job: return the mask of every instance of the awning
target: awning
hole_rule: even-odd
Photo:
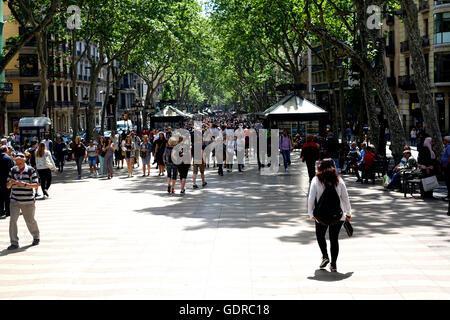
[[[19,127],[42,127],[47,125],[51,125],[51,120],[47,117],[24,117],[19,120]]]
[[[189,114],[183,112],[172,106],[166,106],[165,108],[158,112],[154,115],[151,117],[159,117],[164,118],[175,117],[192,118],[193,116]]]
[[[328,112],[315,104],[294,94],[291,94],[281,99],[278,103],[271,107],[267,109],[263,112],[265,117],[271,120],[283,121],[305,121],[318,120],[324,118],[328,116]]]

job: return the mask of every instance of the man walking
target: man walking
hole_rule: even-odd
[[[204,151],[206,147],[205,141],[202,138],[201,151],[201,159],[196,159],[195,154],[195,147],[201,147],[199,146],[195,146],[195,143],[192,143],[192,148],[193,170],[193,189],[198,189],[198,184],[197,186],[196,182],[198,171],[200,171],[201,178],[202,182],[202,187],[204,187],[208,184],[205,180],[205,168],[206,164]]]
[[[5,218],[10,216],[10,189],[7,188],[7,181],[11,169],[14,165],[14,162],[10,156],[6,154],[7,148],[6,144],[0,147],[0,218]]]
[[[7,188],[11,190],[10,217],[10,222],[9,231],[11,244],[8,248],[8,250],[14,250],[19,248],[19,243],[17,223],[20,213],[23,215],[29,231],[34,239],[31,245],[34,246],[39,244],[40,238],[39,228],[35,219],[35,203],[34,192],[33,190],[38,188],[38,176],[36,170],[26,164],[24,154],[20,153],[15,155],[16,166],[11,168],[7,183]]]

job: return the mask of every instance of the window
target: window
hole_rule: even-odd
[[[450,12],[446,12],[442,13],[438,13],[434,15],[434,44],[450,43]]]
[[[410,60],[408,56],[406,59],[405,57],[405,61],[406,75],[409,76],[410,76]]]
[[[435,53],[434,58],[434,82],[450,82],[450,53]]]
[[[20,87],[20,97],[21,107],[23,108],[27,108],[31,109],[35,107],[37,101],[36,97],[39,95],[39,91],[35,91],[33,84],[21,84]]]
[[[427,36],[428,36],[429,33],[428,30],[429,23],[428,22],[429,20],[428,19],[424,19],[424,35]]]
[[[68,91],[68,87],[66,86],[63,87],[64,101],[69,101]]]
[[[62,99],[61,86],[59,85],[56,87],[57,91],[57,101],[60,102],[62,101]]]
[[[393,40],[395,40],[394,35],[394,31],[389,31],[388,42],[388,46],[394,46],[395,41]]]
[[[19,64],[20,76],[27,77],[36,77],[39,75],[38,70],[38,56],[35,54],[20,54],[19,57]]]
[[[429,79],[429,54],[424,54],[425,62],[425,64],[427,76]]]

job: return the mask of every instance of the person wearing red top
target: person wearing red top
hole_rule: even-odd
[[[301,158],[303,162],[306,162],[308,170],[309,179],[310,183],[311,181],[314,177],[316,173],[315,170],[315,166],[316,162],[319,158],[319,147],[315,141],[313,140],[315,140],[314,136],[310,135],[306,137],[306,143],[303,144],[301,154]]]
[[[373,152],[373,148],[372,148],[369,146],[367,146],[367,151],[364,155],[362,164],[361,165],[363,170],[362,175],[362,180],[366,179],[365,180],[365,182],[368,183],[368,173],[373,167],[375,159],[375,155]],[[373,181],[374,183],[374,179],[373,177]]]

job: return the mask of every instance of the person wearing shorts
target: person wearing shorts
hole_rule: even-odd
[[[97,164],[98,150],[96,146],[94,144],[93,140],[90,140],[88,147],[86,149],[88,157],[88,161],[90,169],[90,177],[93,177],[95,171],[95,176],[97,176],[98,175],[97,170]]]
[[[194,148],[195,144],[192,144],[192,158],[194,159],[193,166],[193,189],[198,189],[196,182],[198,171],[200,171],[200,173],[202,181],[202,187],[205,187],[207,184],[205,180],[205,173],[204,175],[206,163],[205,158],[204,151],[206,147],[205,141],[203,140],[202,139],[202,144],[201,159],[202,163],[196,163],[195,154]],[[197,161],[200,162],[200,159]]]
[[[125,153],[125,157],[127,165],[128,173],[128,178],[133,177],[133,168],[135,153],[135,145],[131,138],[130,134],[129,137],[128,135],[123,143],[123,145],[122,149]]]
[[[177,165],[178,170],[180,177],[180,185],[181,189],[180,194],[183,195],[185,194],[185,186],[186,180],[190,166],[190,159],[188,163],[181,162],[183,163]],[[183,159],[183,155],[186,150],[186,148],[189,152],[189,148],[188,150],[187,147],[187,144],[184,144],[182,149],[179,151],[179,155],[180,159]],[[183,143],[183,137],[180,136],[179,139],[178,143]]]
[[[167,185],[168,183],[167,189],[168,193],[170,193],[174,194],[175,192],[174,188],[176,183],[177,177],[177,170],[178,172],[177,166],[173,163],[172,158],[172,153],[173,147],[175,147],[179,140],[174,137],[171,137],[168,142],[168,146],[165,149],[163,155],[163,162],[166,168],[167,174]]]

